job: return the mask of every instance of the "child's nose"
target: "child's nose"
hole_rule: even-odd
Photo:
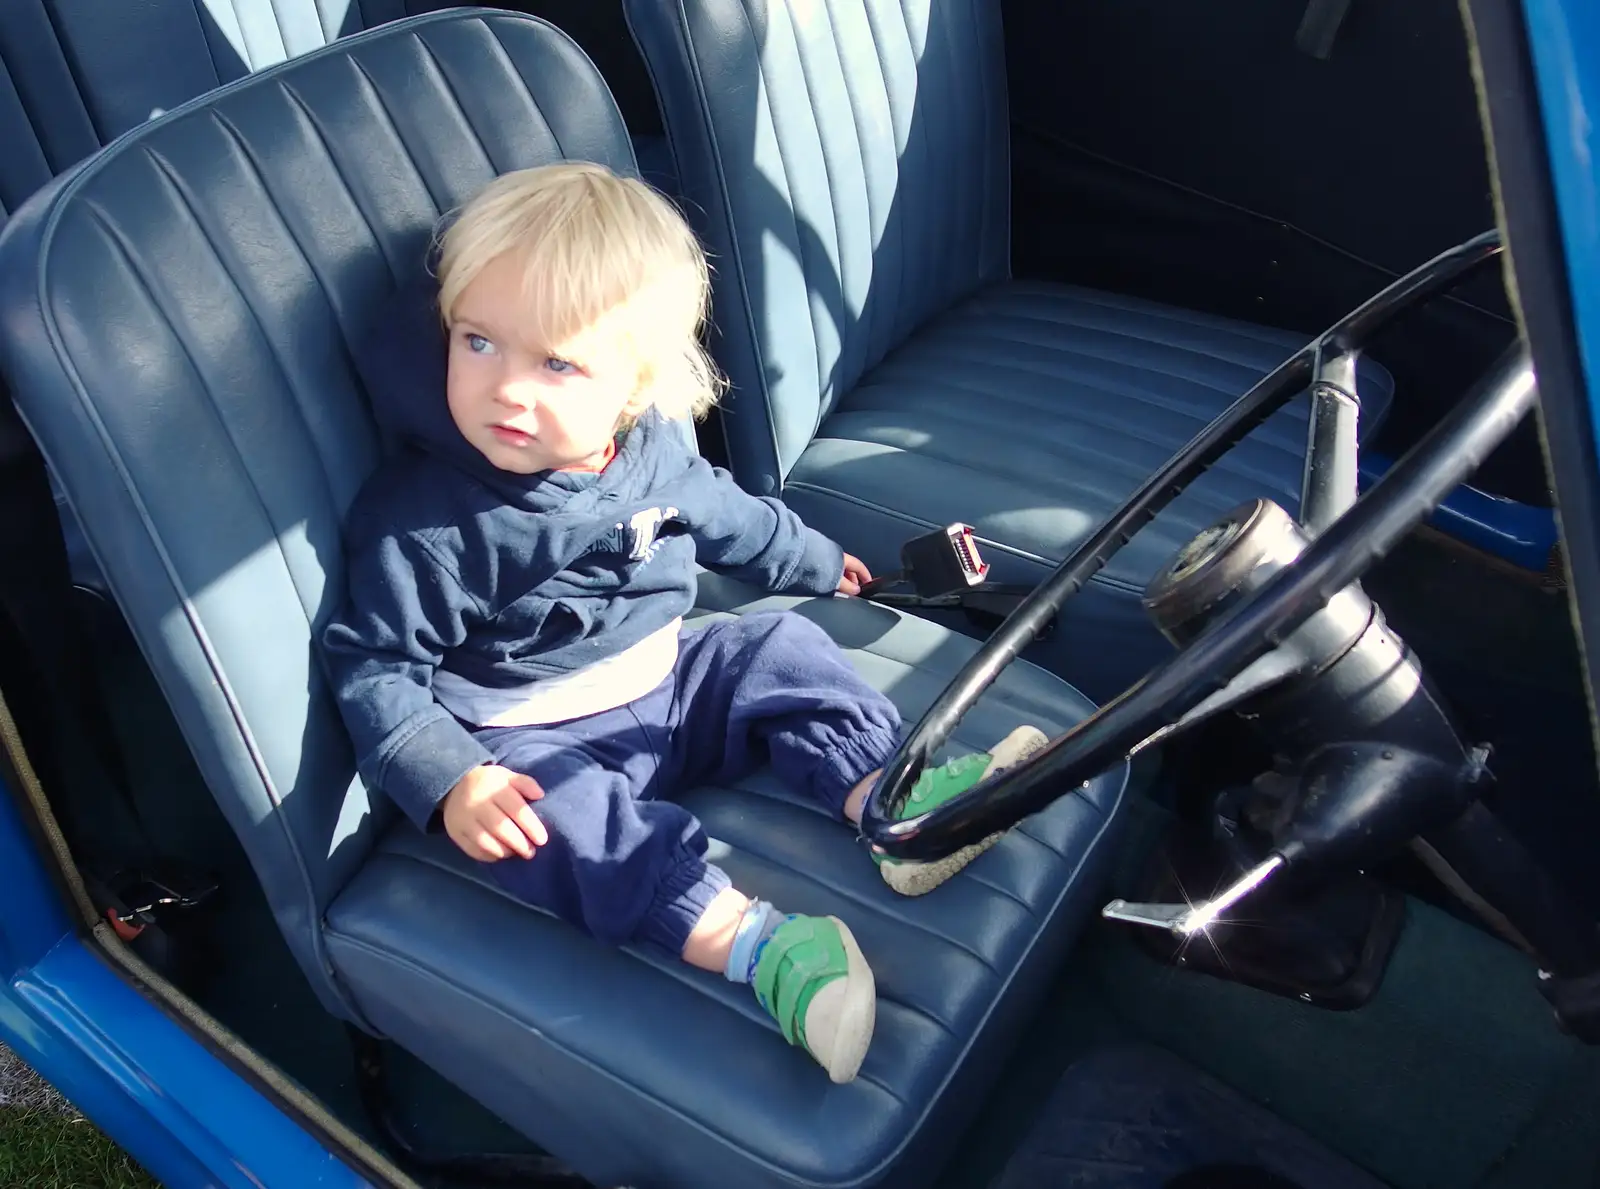
[[[536,382],[525,377],[514,377],[502,383],[498,388],[497,397],[502,404],[519,411],[533,412],[539,402],[539,395]]]

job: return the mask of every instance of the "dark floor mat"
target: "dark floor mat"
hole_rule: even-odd
[[[1559,1033],[1539,992],[1533,963],[1471,926],[1413,900],[1404,934],[1376,997],[1359,1011],[1332,1012],[1151,961],[1127,935],[1100,929],[1082,945],[1081,966],[1132,1033],[1204,1069],[1400,1189],[1465,1189],[1482,1184],[1484,1177],[1520,1140],[1570,1078],[1600,1063],[1600,1054]],[[1550,1147],[1527,1189],[1577,1189],[1588,1184],[1561,1149]],[[1600,1129],[1592,1112],[1574,1148],[1600,1151]]]
[[[1167,1189],[1174,1185],[1224,1185],[1237,1189],[1252,1185],[1285,1189],[1384,1189],[1381,1183],[1227,1087],[1162,1050],[1142,1045],[1119,1045],[1092,1053],[1068,1068],[1031,1132],[992,1189]]]

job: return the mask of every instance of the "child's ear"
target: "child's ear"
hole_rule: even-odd
[[[647,365],[641,363],[632,394],[624,407],[624,415],[635,419],[653,404],[652,393],[655,381],[654,371]]]

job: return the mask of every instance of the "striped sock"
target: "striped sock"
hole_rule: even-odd
[[[768,902],[753,899],[746,909],[738,925],[724,973],[729,982],[750,983],[767,941],[780,925],[789,918],[779,912]]]

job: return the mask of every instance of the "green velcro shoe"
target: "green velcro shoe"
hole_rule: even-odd
[[[937,768],[927,769],[920,775],[898,816],[901,821],[928,812],[978,784],[987,775],[996,774],[1029,758],[1048,744],[1048,738],[1038,728],[1026,725],[1017,728],[987,753],[976,753],[958,757]],[[925,861],[896,860],[874,849],[873,856],[886,883],[895,891],[907,896],[923,895],[945,882],[995,843],[1001,835],[997,833],[941,859]]]
[[[855,1078],[869,1046],[875,1025],[876,994],[873,975],[848,927],[834,917],[792,916],[775,930],[762,949],[752,982],[757,1001],[774,1018],[788,1043],[804,1048],[827,1072],[833,1083],[847,1083]]]

